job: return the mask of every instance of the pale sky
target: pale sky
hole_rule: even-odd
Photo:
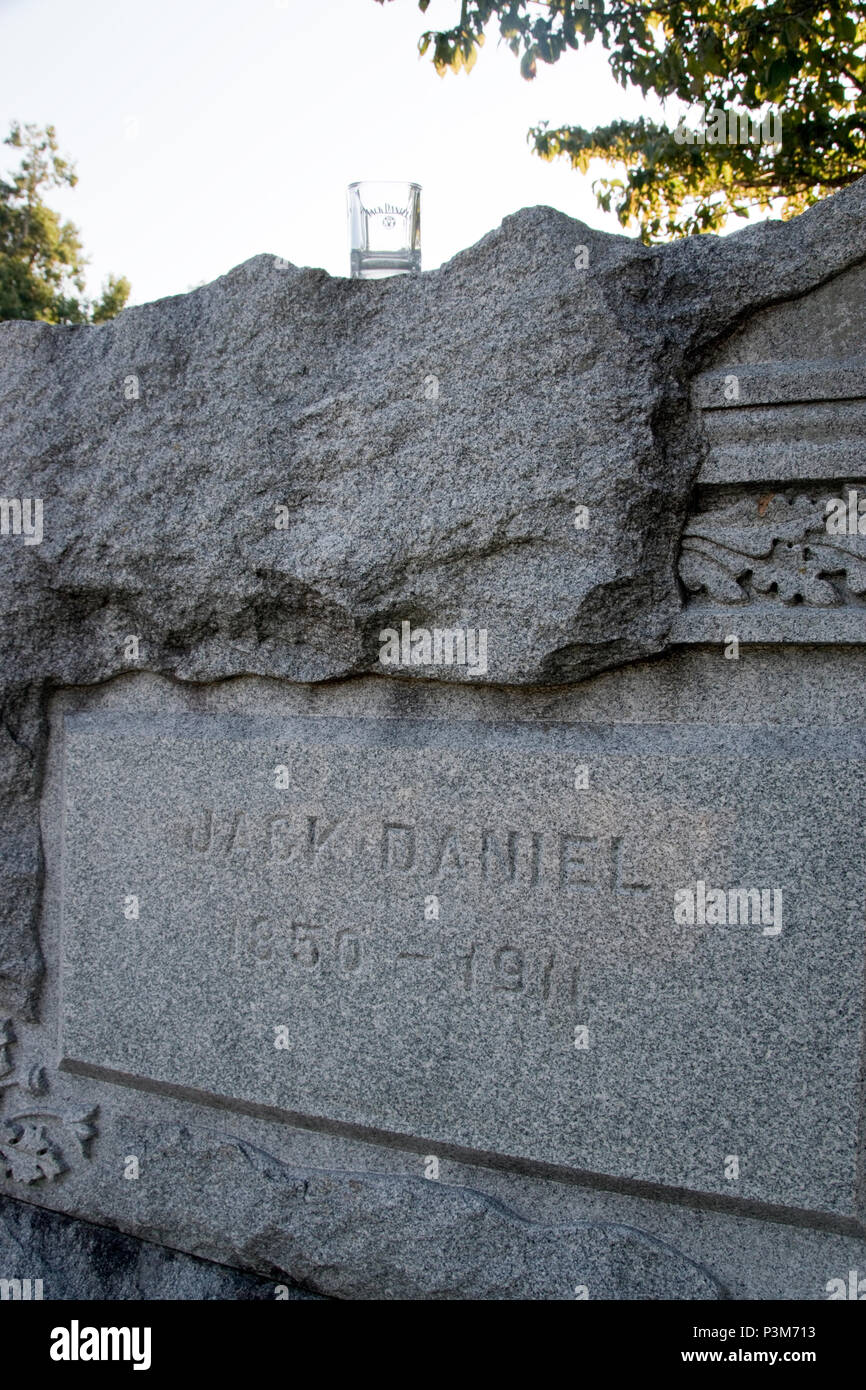
[[[62,149],[75,163],[80,182],[74,190],[52,192],[47,201],[78,225],[89,257],[88,291],[95,295],[109,270],[131,279],[133,304],[185,291],[264,251],[347,276],[346,186],[355,179],[410,179],[422,184],[422,258],[428,270],[474,242],[520,207],[546,203],[606,231],[622,232],[614,216],[599,212],[588,177],[530,154],[525,132],[541,119],[591,127],[620,116],[661,115],[661,109],[613,82],[602,47],[566,56],[529,83],[520,78],[517,61],[492,32],[473,72],[440,78],[416,49],[423,29],[451,27],[459,18],[459,0],[433,0],[425,16],[407,0],[144,0],[0,0],[0,126],[6,135],[11,120],[55,125]],[[0,168],[16,164],[16,152],[0,146]]]

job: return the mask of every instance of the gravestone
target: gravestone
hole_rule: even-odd
[[[194,293],[131,310],[101,328],[0,324],[0,431],[5,469],[0,578],[4,588],[0,1000],[0,1188],[7,1198],[226,1267],[223,1297],[314,1294],[351,1298],[828,1298],[866,1263],[863,1120],[866,575],[863,383],[866,379],[866,181],[794,220],[652,249],[595,232],[550,209],[524,210],[440,270],[401,280],[352,283],[261,256]],[[91,1287],[71,1258],[56,1297]],[[7,1279],[41,1278],[36,1235],[31,1269],[0,1271]],[[173,1283],[149,1265],[153,1297]]]

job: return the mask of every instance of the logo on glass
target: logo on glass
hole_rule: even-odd
[[[421,268],[420,237],[420,186],[416,184],[388,183],[353,183],[348,188],[348,200],[351,278],[378,279],[394,275],[419,273]]]

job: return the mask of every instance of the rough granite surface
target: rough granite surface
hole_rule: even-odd
[[[675,564],[700,449],[688,409],[689,380],[721,337],[761,306],[802,295],[866,257],[866,180],[791,222],[756,225],[724,239],[701,237],[656,249],[597,232],[549,208],[524,209],[438,271],[378,282],[355,282],[259,256],[195,292],[126,311],[106,326],[60,327],[28,322],[0,324],[0,444],[3,496],[44,500],[44,540],[32,546],[8,535],[0,549],[0,585],[6,613],[0,650],[0,809],[5,829],[0,876],[0,1006],[32,1016],[41,968],[36,932],[43,869],[36,813],[46,736],[46,694],[54,686],[99,683],[130,667],[123,644],[130,633],[142,639],[138,667],[200,683],[246,673],[312,682],[377,671],[380,629],[399,623],[487,628],[490,682],[500,685],[558,684],[664,650],[682,601]],[[575,268],[575,246],[589,247],[588,269]],[[576,506],[590,509],[587,529],[573,526]],[[276,530],[277,507],[287,507],[288,529]],[[478,680],[462,668],[449,669],[451,679]]]
[[[0,1253],[0,1281],[43,1279],[46,1298],[823,1298],[840,1284],[856,1293],[864,1262],[862,797],[866,542],[858,530],[827,542],[825,499],[866,479],[866,179],[795,220],[654,248],[594,231],[549,208],[525,209],[436,272],[358,283],[261,255],[193,293],[131,309],[103,327],[0,323],[0,825],[0,1190]],[[381,664],[381,631],[401,628],[485,630],[488,667]],[[671,915],[676,886],[773,884],[774,921],[687,926]],[[39,535],[9,523],[38,498]],[[728,633],[739,634],[746,660],[728,660]]]
[[[3,1299],[82,1300],[274,1300],[275,1283],[240,1270],[204,1261],[91,1223],[75,1219],[0,1195],[0,1278],[22,1282],[20,1291],[13,1285]],[[318,1296],[284,1284],[279,1295],[284,1300],[315,1300]]]
[[[863,904],[863,865],[856,845],[866,649],[769,647],[728,662],[719,648],[683,648],[661,661],[633,663],[558,691],[366,679],[306,684],[251,678],[198,685],[143,673],[53,694],[41,816],[46,859],[41,1024],[0,1020],[0,1152],[11,1171],[3,1192],[220,1264],[338,1298],[576,1298],[716,1297],[813,1300],[866,1264],[866,1241],[841,1167],[856,1145],[856,1051],[862,1015],[862,912],[847,929],[843,898]],[[481,906],[469,877],[459,893],[443,878],[440,920],[421,927],[422,894],[398,889],[386,915],[375,883],[323,858],[341,836],[316,834],[321,891],[306,870],[299,896],[282,861],[268,869],[232,815],[229,852],[223,798],[213,774],[175,757],[172,796],[216,799],[213,838],[199,807],[192,837],[177,834],[145,736],[157,726],[201,730],[215,760],[227,727],[245,741],[268,719],[286,735],[307,720],[339,759],[336,723],[411,741],[431,767],[407,779],[397,818],[431,815],[450,787],[472,789],[466,775],[497,728],[502,765],[483,774],[508,826],[521,806],[550,819],[582,738],[592,778],[571,823],[597,834],[623,771],[640,794],[611,824],[628,842],[653,830],[646,803],[662,739],[689,749],[690,777],[672,797],[664,844],[695,843],[696,862],[785,888],[782,934],[675,929],[668,913],[587,915],[593,894],[583,892],[576,913],[525,898],[525,856],[510,888],[499,872]],[[570,920],[584,998],[562,1015],[559,973],[527,975],[525,992],[490,991],[490,984],[513,984],[514,951],[500,958],[501,977],[490,978],[491,954],[479,955],[472,1015],[500,1058],[493,1072],[461,1024],[464,973],[450,971],[434,989],[420,976],[403,1023],[377,1032],[376,979],[392,978],[395,1009],[423,962],[345,979],[337,997],[329,934],[289,941],[294,920],[349,930],[369,899],[381,940],[406,951],[446,948],[455,922],[522,949],[531,967],[549,930]],[[392,1104],[413,1102],[432,1059],[431,1047],[454,1040],[451,1076],[429,1068],[429,1098],[453,1110],[433,1136],[416,1103],[401,1134],[383,1133],[386,1072],[395,1039]],[[592,1174],[534,1162],[532,1133],[547,1125],[560,1145],[578,1068],[592,1091],[570,1158],[602,1168]],[[500,731],[518,722],[521,749],[549,741],[546,783],[513,773]],[[481,1152],[466,1129],[497,1104],[511,1106],[505,1153]],[[712,780],[711,804],[736,815],[707,840],[690,806],[695,775]],[[704,1168],[687,1171],[677,1157],[703,1089],[715,1128],[691,1145]],[[354,756],[330,778],[326,801],[364,805]],[[356,1121],[329,1092],[351,1044],[355,1052]],[[552,1031],[539,1095],[538,989],[548,977]],[[432,780],[437,733],[466,740],[452,774]],[[255,793],[241,755],[230,803],[255,812]],[[561,1028],[561,1019],[589,1022],[592,1046],[581,1054]],[[141,891],[141,919],[125,921],[116,889]],[[81,1051],[74,1038],[86,1016],[109,1033]],[[141,825],[122,831],[130,777]],[[635,775],[621,761],[627,742],[648,752]],[[765,749],[743,782],[732,755]],[[690,956],[678,1002],[672,947]],[[106,863],[76,870],[72,841],[92,853]],[[289,1023],[290,1051],[275,1050],[272,1024]],[[267,1091],[236,1075],[246,1055]],[[742,1156],[736,1185],[724,1176],[725,1154]],[[246,930],[265,908],[275,936]],[[226,959],[227,926],[238,930],[239,959]],[[785,870],[785,838],[808,849]],[[629,993],[616,991],[617,960],[632,976]],[[331,1032],[315,1032],[313,988]],[[657,1182],[638,1153],[656,1123],[649,1153]],[[286,808],[293,817],[305,804],[296,785]],[[104,931],[104,961],[85,947]],[[126,1181],[130,1155],[141,1165],[137,1181]],[[524,1055],[537,1076],[514,1074]],[[515,938],[514,900],[526,907]],[[636,854],[641,870],[653,870],[652,854]],[[779,775],[797,782],[790,801]],[[292,1099],[292,1072],[306,1094]]]

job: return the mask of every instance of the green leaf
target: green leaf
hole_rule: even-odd
[[[694,107],[758,112],[768,105],[781,107],[783,118],[782,150],[756,145],[682,145],[673,140],[673,129],[647,119],[617,120],[595,129],[537,127],[528,134],[538,157],[566,159],[575,171],[586,173],[595,159],[625,177],[593,185],[599,205],[615,212],[622,225],[636,229],[644,242],[720,230],[727,219],[775,204],[787,217],[866,173],[866,55],[866,0],[820,6],[749,0],[733,8],[716,0],[651,0],[652,11],[618,0],[588,0],[585,9],[570,0],[464,0],[457,28],[431,34],[422,51],[435,42],[432,58],[437,71],[471,69],[486,31],[493,28],[518,60],[522,79],[535,78],[539,59],[552,64],[579,45],[600,37],[614,79],[623,87],[665,100],[672,95]]]

